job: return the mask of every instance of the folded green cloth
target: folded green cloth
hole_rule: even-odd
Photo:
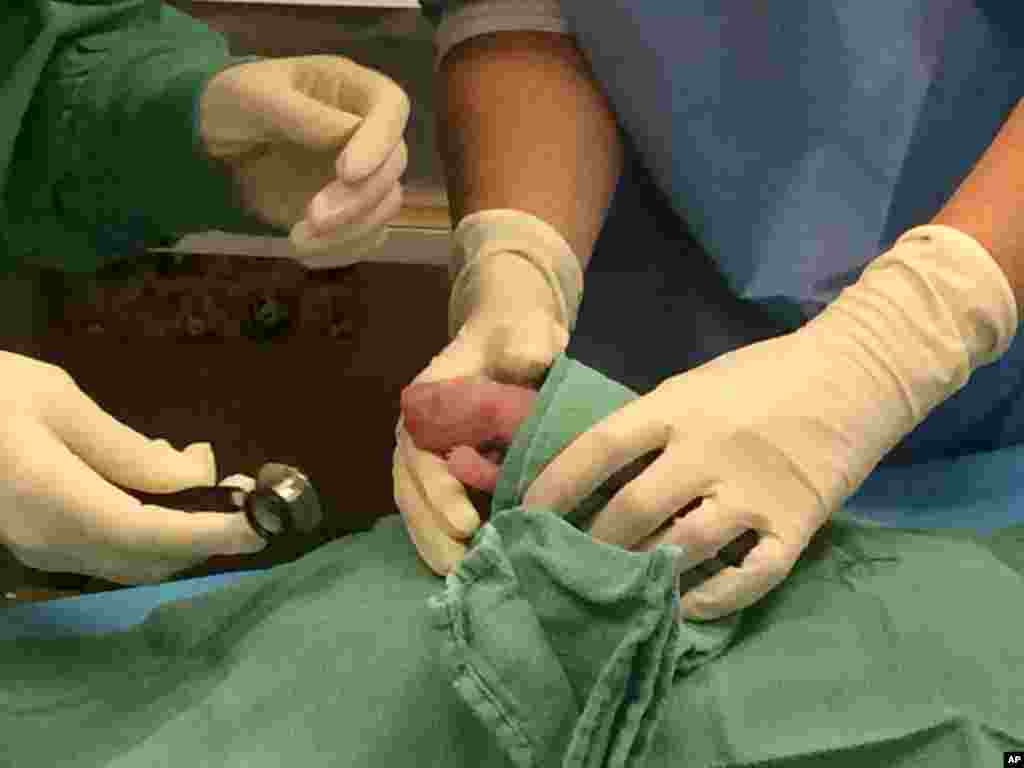
[[[532,412],[508,450],[493,499],[490,522],[475,537],[470,552],[448,578],[446,592],[434,601],[439,627],[448,637],[443,652],[461,696],[496,736],[516,765],[615,766],[641,764],[663,710],[674,672],[689,671],[722,651],[738,624],[739,616],[708,624],[679,622],[678,547],[665,547],[643,554],[597,542],[579,529],[611,498],[600,488],[564,520],[546,509],[528,509],[519,504],[534,478],[578,434],[637,396],[599,373],[561,356],[550,369]]]
[[[334,766],[937,766],[944,768],[998,765],[1004,750],[1024,748],[1023,581],[1019,558],[998,559],[988,547],[1021,540],[1018,528],[989,539],[884,528],[843,516],[814,541],[786,583],[738,617],[704,625],[677,621],[673,548],[633,554],[594,541],[577,528],[607,501],[596,494],[566,519],[517,503],[535,475],[572,437],[633,397],[631,393],[563,356],[547,376],[535,410],[507,454],[489,523],[476,535],[471,552],[447,580],[439,580],[419,560],[397,515],[384,517],[373,530],[331,543],[297,561],[205,594],[159,607],[136,629],[101,636],[0,642],[0,765],[87,768]]]
[[[738,756],[806,760],[810,754],[850,754],[855,765],[897,765],[908,753],[905,741],[937,728],[929,765],[990,765],[1006,743],[1024,743],[1020,705],[1024,707],[1024,658],[1019,641],[1024,623],[1012,613],[1024,597],[1023,580],[965,535],[889,530],[854,518],[853,504],[820,536],[783,588],[755,609],[712,623],[680,622],[672,551],[636,553],[598,543],[579,530],[610,498],[598,490],[564,521],[545,509],[526,509],[519,504],[534,478],[577,435],[637,396],[628,389],[562,356],[551,368],[532,413],[508,451],[493,501],[491,522],[475,537],[471,551],[447,581],[447,592],[435,602],[448,642],[443,650],[460,694],[518,766],[626,766],[646,764],[659,723],[668,715],[667,735],[655,751],[666,764],[688,755],[696,765],[727,764]],[[739,637],[741,649],[697,677],[693,673]],[[721,702],[706,696],[709,681],[729,686]],[[694,694],[704,698],[699,716],[692,711]],[[748,691],[762,694],[754,708]],[[955,744],[974,732],[967,748]],[[673,674],[683,695],[674,697]]]

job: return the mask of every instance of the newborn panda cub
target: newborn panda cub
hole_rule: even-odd
[[[417,447],[445,458],[450,472],[465,486],[470,499],[483,520],[490,512],[490,502],[506,452],[520,426],[528,417],[534,406],[538,391],[532,387],[503,384],[484,377],[463,377],[443,381],[410,385],[402,392],[401,405],[405,427]]]
[[[449,472],[466,487],[468,496],[483,521],[489,517],[491,500],[506,452],[520,426],[532,412],[541,382],[535,388],[500,383],[484,377],[464,377],[436,382],[412,384],[402,392],[401,403],[405,427],[417,447],[445,458]],[[659,457],[659,450],[638,458],[611,476],[602,486],[610,497],[639,475]],[[738,565],[757,542],[757,534],[750,530],[722,550],[717,558],[722,565]],[[676,517],[682,516],[699,506],[701,500],[697,499],[678,511]]]

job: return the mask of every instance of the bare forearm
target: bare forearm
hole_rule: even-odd
[[[503,32],[472,38],[453,49],[445,58],[441,69],[439,123],[440,150],[447,170],[451,213],[455,222],[476,211],[500,208],[519,209],[542,219],[562,234],[586,269],[621,170],[622,150],[616,122],[606,99],[591,75],[587,64],[570,36],[539,32]]]
[[[953,227],[970,235],[984,247],[1004,271],[1013,290],[1019,308],[1024,313],[1024,192],[1024,100],[1017,105],[993,142],[967,177],[932,222]]]

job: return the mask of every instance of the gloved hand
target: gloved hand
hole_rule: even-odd
[[[380,244],[386,235],[385,224],[399,212],[403,200],[400,180],[409,160],[403,135],[411,108],[403,89],[386,76],[338,56],[316,55],[249,62],[231,66],[211,78],[200,99],[200,131],[209,155],[226,163],[233,171],[246,206],[270,224],[291,230],[291,240],[310,269],[340,266],[353,263]]]
[[[449,329],[454,338],[414,380],[413,384],[480,375],[505,383],[525,383],[541,378],[558,354],[566,347],[582,295],[582,274],[577,258],[563,238],[546,223],[528,214],[507,209],[479,212],[464,219],[453,234],[453,272],[455,276],[449,304]],[[442,456],[417,448],[399,419],[393,465],[394,498],[420,556],[436,574],[447,574],[466,552],[462,542],[472,536],[480,524],[479,516],[468,498],[464,487],[450,474]]]
[[[41,570],[89,575],[125,584],[156,582],[218,554],[229,555],[261,551],[266,542],[250,528],[243,514],[188,513],[142,504],[112,484],[152,493],[169,493],[216,482],[215,458],[209,444],[193,444],[180,453],[164,440],[150,440],[113,419],[79,389],[71,377],[59,367],[0,350],[0,510],[0,540],[24,565]]]
[[[630,403],[576,439],[541,473],[525,496],[525,503],[566,511],[631,460],[660,448],[664,452],[649,468],[622,489],[592,522],[591,535],[607,542],[641,550],[666,542],[682,546],[690,566],[706,560],[749,529],[761,539],[738,568],[728,567],[684,595],[681,606],[689,619],[713,619],[751,605],[784,579],[817,529],[855,492],[878,462],[936,406],[963,387],[974,370],[999,358],[1009,346],[1017,327],[1017,306],[1006,277],[982,246],[968,236],[948,227],[927,226],[910,230],[817,317],[795,332],[733,351],[689,372],[669,378],[649,394]],[[660,336],[646,343],[671,343],[667,329],[651,329]],[[675,513],[697,498],[701,504],[683,517]]]

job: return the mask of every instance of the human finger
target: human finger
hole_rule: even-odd
[[[443,576],[448,574],[466,553],[466,547],[445,533],[435,522],[433,513],[409,473],[396,447],[392,465],[393,473],[393,490],[396,503],[400,510],[407,530],[419,555],[435,574]]]
[[[432,511],[428,518],[447,535],[459,540],[468,539],[480,526],[480,516],[470,501],[462,484],[451,475],[443,458],[432,453],[418,449],[404,429],[400,429],[397,435],[398,454],[422,500]]]
[[[305,148],[317,150],[331,149],[347,145],[357,132],[363,121],[360,115],[337,108],[294,88],[282,88],[266,95],[259,106],[263,110],[265,119],[285,138]]]
[[[346,182],[354,183],[366,178],[383,165],[394,148],[402,139],[408,120],[411,108],[408,96],[399,85],[383,73],[360,65],[348,58],[324,55],[304,57],[295,60],[295,77],[304,79],[299,88],[314,94],[330,104],[337,112],[357,114],[360,118],[357,128],[348,140],[340,162],[341,176]]]
[[[29,431],[25,435],[25,449],[50,457],[48,461],[28,466],[22,481],[32,486],[37,501],[52,509],[59,509],[68,522],[77,528],[75,539],[57,544],[94,553],[99,560],[122,561],[198,561],[219,554],[231,555],[260,551],[266,544],[248,525],[243,515],[212,513],[191,513],[143,504],[103,478],[59,440],[44,432]],[[111,567],[106,566],[104,574],[91,570],[94,575],[111,576]]]
[[[321,243],[307,250],[301,250],[309,244],[303,240],[307,237],[299,231],[300,223],[292,232],[291,238],[292,243],[303,242],[302,246],[295,247],[298,254],[294,259],[308,270],[320,270],[340,268],[371,260],[372,256],[389,238],[389,231],[387,227],[382,227],[360,238],[343,240],[329,245]]]
[[[63,444],[94,471],[113,483],[151,493],[171,493],[188,487],[212,485],[216,478],[216,462],[210,443],[193,444],[178,452],[165,439],[152,440],[117,420],[102,408],[69,379],[61,396],[49,399],[41,412],[43,422]]]
[[[330,266],[342,266],[358,262],[372,250],[372,246],[381,244],[387,236],[386,224],[400,212],[403,192],[401,186],[395,186],[373,211],[358,222],[350,222],[347,228],[343,226],[339,231],[321,236],[315,235],[308,221],[302,220],[292,228],[289,238],[298,255],[298,259],[309,269],[321,269]]]
[[[629,548],[633,547],[656,531],[668,520],[708,490],[710,481],[700,465],[686,463],[679,452],[670,449],[663,452],[653,463],[616,493],[605,507],[596,514],[590,526],[590,534],[596,539]]]
[[[656,411],[659,406],[656,400],[647,396],[631,402],[611,414],[577,437],[556,456],[533,482],[524,499],[524,504],[549,508],[563,515],[569,512],[614,474],[635,459],[651,451],[664,448],[669,438],[669,429]]]
[[[686,618],[699,621],[713,620],[730,614],[754,604],[783,581],[792,569],[802,550],[772,534],[762,537],[756,546],[748,552],[740,565],[726,567],[683,595],[680,602],[682,614]]]
[[[308,206],[306,218],[313,237],[321,237],[342,226],[348,226],[362,218],[367,218],[393,191],[408,165],[408,152],[404,140],[394,150],[382,167],[367,178],[353,185],[337,178],[315,195]]]
[[[390,79],[380,74],[381,80],[376,88],[368,89],[368,108],[360,109],[359,113],[363,115],[363,120],[343,151],[339,167],[342,179],[349,183],[355,183],[368,177],[384,164],[394,147],[401,142],[407,125],[411,107],[407,94]]]
[[[678,515],[662,530],[645,540],[639,548],[646,549],[658,544],[671,544],[682,548],[684,570],[691,568],[716,556],[739,538],[752,529],[749,521],[736,511],[725,508],[712,494],[699,500],[699,504],[684,515]]]

